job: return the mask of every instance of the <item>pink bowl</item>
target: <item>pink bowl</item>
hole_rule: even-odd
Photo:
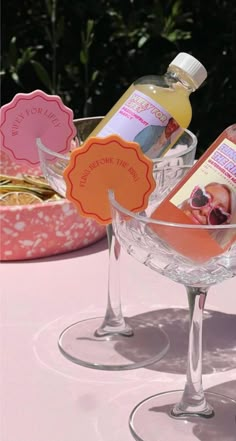
[[[1,237],[0,260],[4,261],[15,260],[23,260],[49,256],[67,252],[88,246],[105,236],[106,231],[104,226],[98,224],[92,219],[81,217],[72,203],[65,199],[57,201],[45,202],[31,205],[13,206],[0,206],[0,231]],[[28,174],[35,175],[40,174],[40,170],[35,169],[31,170],[13,163],[2,151],[0,155],[1,168],[0,172],[3,174],[16,175],[22,172]]]
[[[1,237],[0,260],[19,260],[30,259],[48,256],[66,252],[81,248],[93,243],[105,236],[106,232],[105,227],[98,224],[93,220],[81,217],[71,202],[66,200],[56,201],[24,206],[0,206],[0,231]],[[170,165],[179,164],[192,164],[194,160],[197,142],[196,136],[186,130],[181,143],[185,147],[179,152],[173,150],[174,154],[168,158],[166,164]],[[0,173],[15,176],[20,173],[32,175],[42,174],[39,168],[22,166],[11,161],[3,152],[0,152]],[[85,140],[103,117],[91,117],[74,120],[75,127],[77,128],[79,140]],[[163,166],[163,161],[159,158],[154,165],[154,172],[159,165]]]

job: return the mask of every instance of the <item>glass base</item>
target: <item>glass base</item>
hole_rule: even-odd
[[[183,391],[173,391],[155,395],[148,398],[137,405],[131,413],[129,422],[131,432],[134,438],[139,441],[173,441],[178,438],[182,441],[194,441],[192,440],[211,441],[221,440],[228,441],[236,441],[236,401],[226,396],[209,392],[204,393],[207,401],[214,408],[214,415],[210,418],[205,418],[196,414],[178,418],[171,416],[171,412],[175,404],[181,400]]]
[[[61,333],[58,343],[59,348],[63,355],[71,361],[80,365],[96,369],[107,370],[124,370],[133,369],[146,366],[154,363],[161,359],[166,353],[169,347],[169,340],[165,332],[158,326],[153,326],[149,323],[145,324],[143,320],[137,318],[133,319],[126,319],[127,323],[133,328],[134,334],[130,336],[119,334],[100,336],[96,335],[96,330],[100,328],[103,318],[99,317],[81,321],[74,324],[68,327]]]

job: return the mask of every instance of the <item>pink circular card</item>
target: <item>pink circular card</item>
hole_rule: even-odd
[[[53,95],[49,95],[39,90],[35,90],[34,92],[27,94],[22,93],[15,95],[12,101],[1,108],[1,122],[0,129],[2,140],[2,150],[16,162],[23,162],[33,166],[39,164],[39,159],[36,138],[40,137],[44,145],[55,152],[64,153],[70,150],[72,140],[76,134],[76,130],[73,121],[73,114],[72,110],[65,106],[59,96]]]

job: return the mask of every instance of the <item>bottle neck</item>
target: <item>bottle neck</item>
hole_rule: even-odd
[[[197,88],[192,79],[187,73],[175,66],[169,66],[169,67],[165,75],[165,79],[169,85],[170,84],[173,87],[178,87],[182,89],[188,95],[196,90]]]

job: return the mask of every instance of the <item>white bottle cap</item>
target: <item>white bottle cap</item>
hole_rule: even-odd
[[[191,55],[187,53],[181,52],[174,59],[170,64],[169,66],[173,66],[177,67],[186,73],[190,76],[196,88],[198,88],[203,82],[206,78],[207,76],[207,72],[205,68],[196,58]]]

